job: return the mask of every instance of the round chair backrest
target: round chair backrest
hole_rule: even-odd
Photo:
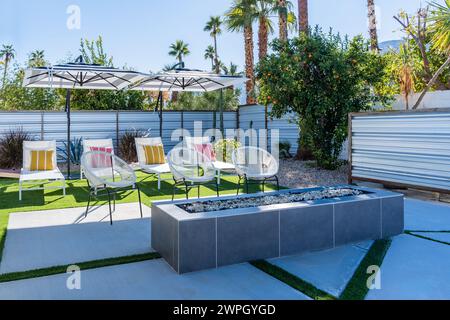
[[[88,180],[91,187],[105,186],[110,187],[122,187],[131,186],[136,183],[136,176],[133,169],[123,160],[111,153],[99,151],[93,151],[84,153],[81,159],[81,164],[86,177]]]
[[[175,147],[168,154],[167,158],[170,169],[175,179],[178,180],[184,179],[188,181],[199,182],[205,182],[213,180],[215,177],[216,171],[210,159],[203,154],[194,150],[182,147]]]
[[[239,175],[246,175],[250,177],[269,177],[278,174],[279,166],[278,162],[272,154],[265,150],[261,148],[255,147],[241,147],[236,149],[233,153],[232,158],[234,164]]]

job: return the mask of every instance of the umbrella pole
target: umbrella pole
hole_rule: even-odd
[[[70,179],[71,173],[70,169],[71,155],[71,133],[70,135],[71,129],[70,131],[71,126],[70,107],[71,90],[67,88],[66,95],[66,106],[65,104],[67,119],[67,175],[68,179]]]
[[[220,97],[219,101],[220,115],[220,130],[222,135],[222,139],[224,139],[224,114],[223,97],[223,89],[220,89]]]
[[[163,109],[163,100],[162,91],[160,91],[158,96],[157,107],[159,104],[159,110],[160,132],[160,136],[162,140],[163,130]]]

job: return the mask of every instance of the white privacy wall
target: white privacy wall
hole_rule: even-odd
[[[393,112],[389,113],[363,114],[352,116],[351,141],[352,179],[387,181],[393,184],[401,184],[450,191],[450,109],[440,111]]]
[[[450,108],[450,90],[445,91],[440,91],[428,92],[424,97],[418,109],[423,109],[446,108]],[[397,95],[392,105],[392,110],[405,110],[406,106],[405,100],[401,95]],[[414,93],[409,99],[409,107],[412,108],[419,97],[421,93]],[[382,107],[378,105],[377,109],[381,109]]]

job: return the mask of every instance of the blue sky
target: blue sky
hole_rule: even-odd
[[[210,35],[202,30],[210,15],[222,15],[229,7],[232,0],[129,0],[125,1],[111,0],[2,0],[0,15],[0,44],[13,44],[17,52],[17,61],[24,62],[28,53],[36,49],[44,50],[48,60],[54,64],[64,60],[71,54],[75,56],[79,47],[80,38],[94,39],[102,35],[106,52],[113,56],[116,67],[126,65],[142,71],[158,71],[165,65],[175,61],[167,55],[169,44],[180,38],[190,44],[191,55],[186,58],[187,67],[205,69],[210,69],[210,62],[204,60],[203,56],[204,50],[211,41]],[[335,31],[352,36],[359,34],[367,35],[366,0],[310,0],[310,25],[319,25],[325,29],[332,27]],[[399,39],[401,35],[398,24],[391,17],[401,9],[413,13],[421,4],[427,4],[422,0],[374,0],[377,6],[380,27],[379,34],[380,41]],[[244,63],[243,38],[241,34],[225,32],[219,37],[219,53],[223,61],[228,65],[231,60],[242,68]],[[81,29],[69,30],[66,25],[69,16],[66,12],[69,5],[78,5],[81,11]],[[257,42],[255,31],[255,47]]]

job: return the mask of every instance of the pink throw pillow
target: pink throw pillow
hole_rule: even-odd
[[[92,168],[107,168],[112,166],[111,157],[103,154],[94,154],[91,159],[92,163],[91,164]],[[113,149],[109,147],[90,147],[91,152],[99,152],[112,153]]]
[[[212,146],[212,144],[195,144],[194,146],[196,151],[200,153],[206,157],[208,159],[212,161],[216,161],[216,155]]]

